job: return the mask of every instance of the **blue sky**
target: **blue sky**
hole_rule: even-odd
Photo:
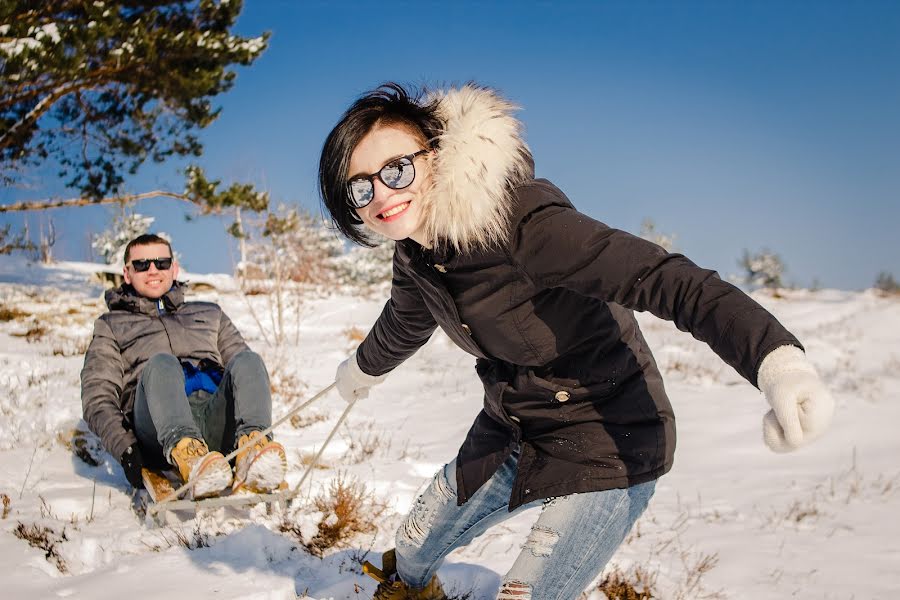
[[[322,141],[343,111],[359,94],[388,80],[433,86],[475,81],[495,87],[520,105],[538,176],[551,179],[584,212],[612,226],[636,232],[645,218],[652,218],[660,231],[676,235],[677,250],[725,276],[739,271],[737,261],[744,249],[777,251],[787,266],[786,280],[799,284],[854,289],[869,287],[882,270],[900,278],[900,2],[730,2],[454,2],[339,3],[250,0],[237,27],[243,35],[272,32],[270,47],[251,68],[240,69],[235,87],[219,100],[222,116],[201,135],[207,149],[199,162],[213,178],[252,182],[271,192],[273,203],[298,203],[317,212],[316,168]],[[156,228],[171,234],[186,266],[193,271],[230,271],[234,253],[222,219],[213,216],[185,223],[189,207],[176,201],[156,200],[141,203],[137,211],[157,217]],[[112,208],[63,209],[27,216],[32,230],[50,215],[60,231],[56,257],[82,260],[90,258],[90,235],[106,227]],[[132,193],[160,187],[181,189],[180,163],[144,169],[126,185]],[[0,190],[0,201],[70,195],[47,169],[29,174],[34,190]],[[0,218],[0,222],[22,223],[23,215]]]

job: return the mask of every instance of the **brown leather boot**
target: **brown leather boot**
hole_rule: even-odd
[[[382,555],[382,568],[379,569],[367,561],[363,565],[363,572],[380,582],[373,596],[373,600],[448,600],[436,575],[435,574],[424,588],[414,588],[401,581],[397,575],[395,549],[390,549]]]
[[[210,452],[204,441],[193,438],[185,437],[178,442],[171,452],[171,460],[176,466],[183,481],[192,483],[189,492],[191,498],[197,499],[216,495],[231,485],[233,479],[230,466],[221,453],[214,451]]]
[[[247,435],[240,436],[238,443],[238,452],[235,465],[235,491],[245,489],[255,493],[266,493],[277,489],[283,484],[287,466],[286,454],[282,445],[269,439],[258,431],[254,431]]]

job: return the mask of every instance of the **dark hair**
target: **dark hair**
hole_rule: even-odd
[[[430,147],[435,148],[437,136],[442,132],[443,124],[437,115],[437,100],[423,101],[426,91],[408,90],[396,83],[390,81],[363,95],[352,104],[332,130],[324,143],[319,165],[319,184],[322,201],[337,229],[350,240],[363,246],[373,246],[360,220],[348,202],[347,179],[351,155],[359,142],[377,125],[389,124],[404,125],[419,133]]]
[[[169,241],[155,234],[143,234],[131,240],[126,246],[124,254],[124,262],[126,265],[129,261],[131,249],[136,246],[139,246],[155,244],[163,244],[168,247],[170,256],[174,256],[171,245]]]

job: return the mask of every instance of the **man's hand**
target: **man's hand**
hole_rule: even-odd
[[[371,387],[380,383],[386,378],[386,374],[378,376],[369,375],[362,371],[358,364],[355,352],[350,357],[342,362],[338,367],[335,377],[335,381],[337,389],[342,398],[349,403],[361,399],[368,397],[369,390]]]
[[[140,489],[144,488],[142,476],[143,458],[137,442],[124,451],[120,461],[128,481],[134,489]]]
[[[834,401],[801,349],[794,346],[782,346],[771,352],[763,359],[758,374],[758,384],[772,408],[763,418],[763,437],[768,447],[775,452],[789,452],[816,439],[829,427],[834,411]]]

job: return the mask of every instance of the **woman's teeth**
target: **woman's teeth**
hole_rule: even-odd
[[[382,218],[388,218],[401,212],[409,206],[408,202],[394,207],[380,214]]]

